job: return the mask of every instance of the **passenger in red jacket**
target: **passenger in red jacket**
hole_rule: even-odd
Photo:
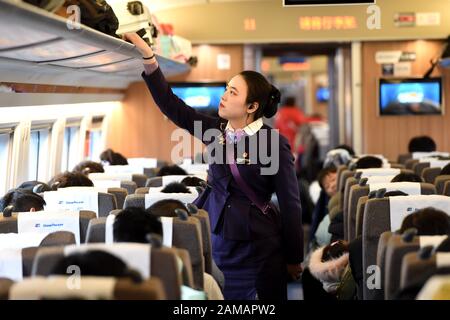
[[[277,113],[274,125],[276,129],[279,129],[280,134],[287,138],[291,147],[292,152],[296,152],[295,143],[297,133],[301,125],[308,121],[301,109],[296,106],[296,101],[294,97],[287,97],[284,104]]]

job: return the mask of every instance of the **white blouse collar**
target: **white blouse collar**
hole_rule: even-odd
[[[259,118],[246,126],[246,127],[243,128],[244,132],[249,136],[253,135],[259,131],[263,125],[263,121],[262,118]],[[225,129],[227,130],[234,131],[234,130],[231,126],[229,121]]]

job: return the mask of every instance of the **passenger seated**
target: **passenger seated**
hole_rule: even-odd
[[[405,217],[399,230],[400,234],[404,232],[408,229],[413,228],[417,229],[417,235],[422,236],[441,235],[450,234],[450,217],[444,212],[440,210],[436,209],[432,207],[421,209]]]
[[[145,211],[140,208],[135,208],[131,207],[131,208],[124,209],[116,216],[113,227],[113,236],[115,242],[126,242],[149,243],[149,235],[156,235],[163,239],[163,231],[162,224],[157,215],[151,214],[149,210]],[[204,288],[207,295],[211,300],[223,300],[223,296],[218,285],[211,275],[204,273]],[[182,291],[192,290],[184,287],[183,286]]]
[[[94,185],[93,183],[88,177],[81,173],[66,172],[56,175],[49,183],[50,187],[51,185],[52,190],[56,190],[60,188],[73,187],[78,186],[82,186],[93,187]]]
[[[324,290],[338,300],[353,300],[356,295],[356,286],[353,279],[349,264],[349,252],[348,243],[344,241],[336,241],[324,247],[322,247],[314,251],[309,262],[309,270],[314,277],[321,282]]]
[[[392,178],[391,182],[423,182],[423,179],[419,176],[417,174],[411,173],[399,173],[393,178]]]
[[[376,168],[380,168],[383,166],[383,162],[380,158],[372,156],[364,156],[366,157],[359,158],[356,162],[354,166],[355,169],[363,169]]]
[[[165,166],[161,167],[156,176],[160,176],[177,175],[188,175],[188,173],[183,169],[177,165],[167,165],[169,166]]]
[[[411,228],[416,228],[418,236],[450,235],[450,217],[444,212],[431,207],[429,207],[417,211],[405,217],[399,230],[400,234]],[[422,284],[410,286],[399,291],[395,296],[394,299],[399,300],[413,300],[422,288]],[[437,252],[441,251],[446,252],[450,251],[450,242],[448,237],[436,249]]]
[[[35,181],[27,181],[18,186],[18,189],[25,189],[31,191],[32,191],[35,193],[41,193],[47,191],[51,191],[51,187],[48,185],[46,183],[34,180]]]
[[[418,152],[431,152],[436,151],[436,144],[432,138],[428,136],[418,136],[411,139],[408,145],[408,149],[409,153]]]
[[[128,161],[127,160],[122,154],[115,152],[111,149],[107,149],[100,154],[100,159],[104,165],[128,165]]]
[[[66,256],[57,263],[51,271],[51,275],[72,275],[73,273],[67,270],[72,270],[70,266],[77,266],[81,276],[93,276],[116,277],[116,278],[123,277],[128,277],[137,282],[143,281],[140,273],[136,270],[129,268],[126,263],[116,256],[101,250],[93,250],[82,253],[74,253]]]
[[[95,162],[86,160],[88,161],[83,161],[76,165],[72,171],[74,173],[79,173],[83,174],[87,176],[91,173],[103,173],[104,171],[103,165],[100,163]]]
[[[450,163],[448,164],[444,167],[442,169],[440,173],[440,175],[450,175]]]
[[[164,187],[161,191],[163,193],[191,193],[191,191],[182,183],[176,182],[172,182]]]
[[[180,182],[183,183],[185,186],[190,187],[204,187],[202,186],[206,183],[204,180],[194,176],[189,176],[185,178]]]
[[[187,211],[185,212],[189,212],[185,205],[180,201],[175,199],[164,199],[154,203],[153,205],[146,209],[147,212],[159,217],[163,216],[170,217],[176,217],[175,210],[177,209],[181,209]]]
[[[163,231],[161,222],[157,216],[150,214],[141,208],[129,207],[130,208],[123,209],[115,218],[113,229],[114,242],[126,242],[149,243],[147,236],[150,234],[156,234],[162,238]]]
[[[311,228],[310,230],[311,238],[310,237],[312,247],[325,245],[330,243],[331,235],[328,231],[328,227],[330,223],[330,219],[328,215],[329,210],[328,205],[329,199],[337,193],[337,187],[336,183],[337,175],[337,169],[332,163],[331,166],[320,171],[317,178],[321,191],[320,195],[313,212]]]
[[[46,205],[45,201],[42,197],[35,193],[29,190],[23,189],[15,189],[8,192],[4,197],[0,199],[0,210],[3,214],[4,217],[10,216],[14,212],[29,212],[42,211]]]

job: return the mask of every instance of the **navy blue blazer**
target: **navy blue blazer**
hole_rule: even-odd
[[[269,138],[264,140],[270,150],[270,135],[275,135],[279,140],[279,169],[274,175],[261,175],[260,170],[262,166],[271,166],[260,162],[247,164],[238,164],[240,175],[260,199],[268,202],[275,191],[279,201],[280,213],[271,212],[265,216],[249,199],[235,182],[228,164],[209,164],[208,180],[211,190],[203,206],[210,216],[211,229],[213,233],[218,234],[227,239],[248,241],[280,235],[287,264],[297,264],[303,261],[303,232],[300,199],[293,158],[288,141],[269,126],[263,125],[262,129],[269,133]],[[227,122],[225,119],[212,117],[199,113],[194,109],[186,104],[172,92],[159,67],[148,76],[144,71],[142,74],[155,102],[163,113],[179,127],[185,129],[191,134],[202,140],[209,147],[220,148],[219,144],[225,146],[219,137],[213,137],[207,141],[203,138],[203,133],[209,129],[218,129],[223,131]],[[243,138],[240,143],[245,143],[244,149],[247,150],[251,139],[261,139],[260,129],[256,134]],[[202,121],[201,136],[196,136],[201,133],[194,132],[194,121]],[[234,157],[243,157],[238,154]]]

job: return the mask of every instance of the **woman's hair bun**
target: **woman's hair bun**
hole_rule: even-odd
[[[278,104],[280,103],[281,98],[281,94],[280,92],[275,86],[271,85],[271,89],[268,101],[266,106],[264,109],[264,115],[266,118],[270,118],[274,116],[276,113],[278,108]]]

